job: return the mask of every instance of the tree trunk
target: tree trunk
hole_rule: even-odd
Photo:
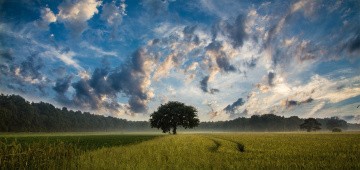
[[[174,135],[178,132],[176,132],[177,127],[175,125],[173,128],[173,133]]]

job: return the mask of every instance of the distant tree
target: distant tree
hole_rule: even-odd
[[[343,131],[339,128],[336,127],[331,130],[333,132],[341,132]]]
[[[183,103],[175,101],[171,101],[161,106],[158,109],[150,115],[150,123],[152,128],[156,128],[161,129],[163,133],[170,132],[171,128],[172,129],[172,133],[175,134],[177,133],[177,127],[180,126],[184,127],[186,129],[195,127],[199,125],[199,120],[197,117],[197,110],[192,106],[188,106]]]
[[[326,124],[327,129],[332,131],[335,128],[346,129],[347,127],[347,122],[344,120],[340,119],[337,117],[332,117],[329,119],[327,119]]]
[[[308,131],[307,132],[319,130],[322,128],[320,128],[321,124],[314,118],[307,118],[309,119],[305,119],[303,124],[300,125],[300,129],[304,129]]]

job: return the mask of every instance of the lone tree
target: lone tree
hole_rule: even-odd
[[[306,132],[309,132],[313,131],[320,130],[321,123],[320,123],[314,118],[308,118],[307,120],[306,118],[304,123],[300,125],[300,129],[304,129],[308,131]]]
[[[172,133],[175,134],[177,133],[177,127],[180,126],[184,127],[186,129],[195,127],[199,125],[199,120],[197,117],[197,110],[192,106],[188,106],[183,103],[175,101],[171,101],[161,106],[158,109],[150,115],[150,119],[151,127],[160,129],[164,132],[163,133],[169,132],[169,134],[171,129],[172,129]]]

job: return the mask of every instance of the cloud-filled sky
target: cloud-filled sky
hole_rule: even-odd
[[[44,101],[62,107],[133,120],[147,120],[150,114],[162,103],[175,100],[197,107],[201,121],[229,120],[238,117],[248,117],[255,114],[264,114],[271,113],[285,116],[314,117],[326,117],[337,116],[351,122],[360,122],[360,0],[295,0],[283,1],[193,0],[189,1],[161,0],[58,0],[0,0],[0,92],[6,94],[19,94],[32,101]]]

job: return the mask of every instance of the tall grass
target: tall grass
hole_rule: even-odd
[[[29,144],[21,144],[15,140],[9,143],[0,141],[0,169],[58,169],[75,168],[79,163],[79,156],[82,152],[76,145],[72,144],[64,143],[63,141],[51,142],[44,141],[40,142],[36,142]]]
[[[241,134],[186,134],[173,136],[168,136],[148,141],[135,145],[106,148],[86,153],[81,156],[81,163],[80,167],[86,169],[360,169],[360,134],[334,134],[328,133],[324,134],[318,133],[313,134],[291,133],[245,133]]]
[[[88,151],[109,147],[133,144],[152,139],[156,137],[156,135],[82,135],[78,136],[71,134],[67,136],[56,136],[52,135],[48,136],[40,135],[41,136],[32,135],[8,136],[5,138],[0,138],[0,169],[78,169],[80,155]]]
[[[0,169],[360,169],[360,133],[226,133],[220,134],[192,134],[166,135],[159,137],[152,135],[98,135],[78,136],[74,135],[68,136],[29,136],[0,138]]]

